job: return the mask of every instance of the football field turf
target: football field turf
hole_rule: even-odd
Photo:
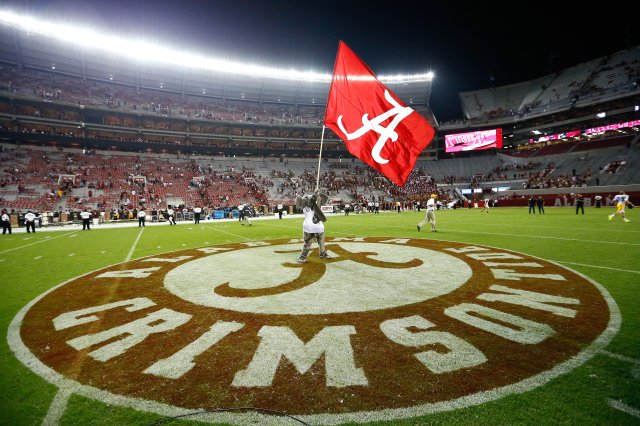
[[[438,233],[429,232],[426,225],[419,233],[415,226],[424,216],[424,212],[330,215],[325,225],[327,238],[372,237],[453,242],[508,250],[552,262],[577,272],[600,284],[614,301],[614,309],[608,313],[611,339],[585,362],[534,386],[476,403],[446,406],[447,398],[434,412],[390,420],[381,417],[381,424],[639,424],[640,417],[640,217],[635,210],[628,211],[629,223],[625,223],[618,217],[607,221],[611,208],[588,208],[585,215],[576,215],[572,208],[546,208],[546,215],[528,214],[526,208],[494,208],[488,214],[476,209],[437,211]],[[19,334],[25,333],[16,317],[31,301],[59,284],[109,266],[145,257],[214,246],[301,238],[302,215],[283,219],[255,219],[252,226],[242,226],[236,221],[204,221],[199,224],[181,223],[177,226],[162,224],[143,228],[101,226],[89,231],[70,228],[32,234],[16,233],[0,237],[1,327],[5,336],[0,345],[0,388],[3,394],[0,424],[22,425],[51,424],[150,424],[166,419],[161,413],[112,404],[73,389],[61,389],[27,367],[15,354],[16,343],[10,329]],[[274,416],[273,423],[301,424],[289,417]],[[304,395],[282,393],[281,398],[299,398],[298,405],[305,406]],[[504,371],[521,369],[515,357],[505,362],[515,363]],[[298,243],[290,255],[293,263],[302,245]],[[85,359],[79,356],[75,368],[82,370]],[[378,369],[393,368],[393,363],[380,363]],[[366,403],[362,398],[363,409],[374,412]],[[326,412],[341,412],[330,405]],[[322,407],[315,407],[313,413],[322,413]],[[365,355],[356,350],[356,360]],[[417,403],[407,399],[408,408]],[[37,359],[47,354],[33,353]],[[358,400],[351,404],[358,411]],[[96,380],[92,385],[104,389]],[[435,274],[448,272],[437,268]],[[591,324],[580,324],[587,330]]]

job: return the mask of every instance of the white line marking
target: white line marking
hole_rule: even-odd
[[[42,257],[42,256],[38,256],[33,259],[36,260],[43,258]]]
[[[514,236],[518,237],[560,240],[584,242],[604,244],[629,245],[634,246],[640,246],[640,243],[630,243],[610,241],[600,240],[591,240],[559,237],[524,234],[502,233],[498,233],[477,231],[465,230],[450,228],[445,228],[446,231],[450,232],[467,233],[486,235]],[[407,226],[377,226],[373,227],[365,224],[359,224],[355,223],[348,225],[352,227],[365,227],[368,229],[387,229],[391,228],[398,229],[408,229]]]
[[[485,222],[481,225],[486,226],[513,227],[522,228],[537,228],[556,229],[560,229],[565,230],[567,227],[559,226],[531,225],[515,224],[508,224],[503,222],[498,224],[488,223]],[[633,233],[640,233],[640,231],[629,230],[625,229],[605,229],[601,228],[599,229],[580,227],[571,227],[571,230],[584,230],[592,232],[598,232],[600,231],[608,233],[614,232]],[[455,220],[455,224],[462,223],[466,223],[477,224],[477,220]]]
[[[100,252],[100,254],[103,254],[107,252],[103,250],[103,251]]]
[[[73,393],[70,388],[65,386],[60,388],[54,398],[45,417],[42,422],[43,426],[50,426],[58,425],[67,407],[69,398]]]
[[[635,243],[626,243],[595,240],[586,240],[566,238],[545,236],[512,234],[495,233],[475,231],[465,231],[449,229],[449,231],[458,232],[467,232],[479,234],[514,236],[549,239],[568,240],[575,241],[596,242],[612,244],[635,245],[640,245]],[[640,271],[609,267],[579,263],[554,260],[556,262],[565,264],[588,267],[611,270],[621,272],[640,274]],[[382,227],[373,227],[364,225],[354,224],[349,226],[355,227],[359,226],[366,227],[369,229],[390,228],[386,226]],[[349,233],[347,232],[333,231],[334,234],[353,235],[353,232]],[[403,226],[393,226],[392,228],[399,228],[403,229],[407,227]]]
[[[78,234],[72,234],[74,235],[70,235],[69,238],[77,237]]]
[[[249,238],[233,233],[225,231],[222,230],[216,227],[208,226],[206,226],[206,227],[217,231],[225,234],[234,236],[235,237],[243,239],[247,241],[256,241]]]
[[[0,254],[16,250],[27,247],[44,242],[46,242],[56,238],[59,238],[70,235],[72,233],[67,233],[62,235],[61,235],[47,239],[45,239],[31,243],[22,246],[4,250],[0,252]]]
[[[125,262],[127,262],[131,259],[136,246],[145,228],[146,227],[142,227],[127,256],[125,259]]]
[[[599,240],[590,240],[570,238],[557,237],[536,235],[524,234],[502,233],[484,232],[478,231],[462,230],[458,230],[450,228],[447,228],[447,231],[451,232],[470,233],[488,235],[513,236],[517,237],[532,238],[559,240],[573,241],[594,243],[603,244],[629,245],[634,246],[640,246],[640,243],[630,243],[609,241]]]
[[[71,257],[75,255],[75,253],[71,253],[67,256],[70,257]]]
[[[21,239],[24,241],[32,239],[32,237],[27,237],[25,238]]]
[[[564,264],[574,265],[595,268],[611,270],[622,272],[633,273],[640,274],[640,271],[623,269],[617,268],[586,264],[570,262],[556,260],[556,262]]]
[[[637,418],[640,418],[640,410],[637,409],[633,407],[627,405],[620,401],[611,399],[608,399],[608,405],[615,409],[616,409]]]
[[[604,355],[608,356],[612,358],[627,362],[636,364],[640,364],[640,359],[636,359],[622,355],[610,352],[606,350],[603,349],[599,351],[599,352]]]

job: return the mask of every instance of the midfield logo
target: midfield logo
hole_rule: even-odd
[[[12,322],[8,341],[19,359],[43,377],[70,391],[111,404],[123,405],[174,416],[200,409],[262,407],[289,413],[312,424],[390,420],[477,404],[539,386],[587,360],[616,334],[619,315],[616,305],[601,286],[561,266],[526,255],[488,247],[450,242],[403,238],[345,237],[326,239],[331,260],[320,259],[316,249],[303,266],[294,262],[301,243],[299,239],[236,243],[158,255],[113,266],[79,277],[52,289],[25,307]],[[212,415],[211,420],[228,423],[273,423],[275,419],[247,413]]]

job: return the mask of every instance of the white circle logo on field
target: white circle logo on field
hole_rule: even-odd
[[[293,315],[359,312],[390,308],[421,302],[451,292],[464,284],[472,275],[472,270],[465,262],[449,254],[428,249],[418,251],[414,248],[398,245],[350,242],[328,243],[327,248],[331,258],[321,263],[296,264],[295,256],[300,250],[300,244],[273,245],[223,253],[185,263],[169,272],[163,282],[168,291],[192,303],[209,307],[264,314],[289,314]],[[225,297],[214,290],[225,283],[229,287],[240,290],[247,290],[246,297]],[[251,290],[280,288],[284,290],[278,293],[251,296]],[[302,281],[295,289],[288,289],[288,284],[297,280]]]
[[[465,243],[389,237],[326,238],[329,259],[321,259],[316,246],[303,264],[295,262],[302,247],[301,239],[235,243],[162,254],[111,266],[56,286],[30,303],[14,319],[9,330],[9,345],[23,363],[48,380],[72,392],[107,402],[176,417],[202,409],[226,410],[203,419],[227,423],[278,423],[281,419],[258,413],[237,413],[247,407],[265,408],[290,415],[312,424],[393,420],[474,405],[535,388],[583,363],[605,346],[619,329],[620,317],[616,304],[602,286],[561,265],[516,252]]]

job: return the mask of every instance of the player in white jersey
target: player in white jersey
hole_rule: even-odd
[[[417,230],[420,231],[421,227],[425,225],[428,221],[431,226],[431,232],[437,232],[436,228],[435,211],[437,208],[436,200],[437,196],[436,194],[432,194],[430,199],[426,202],[426,216],[417,226]]]
[[[490,200],[489,198],[485,198],[483,201],[483,207],[481,211],[481,212],[485,212],[489,213],[490,205]]]
[[[631,221],[626,217],[625,208],[627,204],[631,204],[629,201],[629,197],[624,191],[620,191],[620,193],[613,198],[616,203],[616,212],[609,215],[607,219],[611,220],[617,215],[621,215],[625,223]]]

